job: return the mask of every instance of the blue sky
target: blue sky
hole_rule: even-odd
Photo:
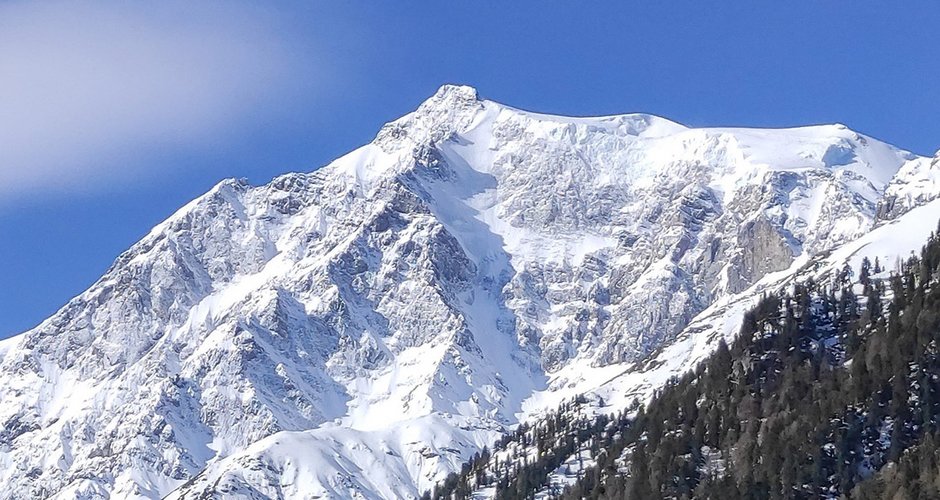
[[[749,2],[313,2],[277,4],[238,2],[194,4],[174,1],[163,3],[0,3],[0,338],[31,328],[95,281],[119,254],[177,208],[225,177],[244,177],[259,184],[284,171],[310,171],[372,138],[381,125],[411,110],[443,83],[473,84],[483,96],[521,108],[559,114],[592,115],[648,111],[693,126],[742,126],[775,127],[837,122],[917,153],[931,154],[940,147],[940,10],[936,2]]]

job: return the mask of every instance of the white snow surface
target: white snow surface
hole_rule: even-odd
[[[309,174],[286,174],[261,187],[227,179],[170,217],[122,255],[99,281],[33,330],[0,344],[0,498],[196,498],[213,493],[225,498],[388,498],[417,496],[517,422],[584,391],[601,395],[612,405],[647,397],[666,377],[687,370],[711,351],[720,336],[734,335],[740,315],[762,291],[841,264],[872,252],[887,262],[919,246],[940,217],[940,207],[926,194],[934,187],[936,163],[836,125],[773,130],[693,129],[647,114],[578,119],[530,113],[482,99],[470,87],[444,86],[414,112],[384,126],[372,142]],[[888,188],[906,201],[903,210],[883,205]]]

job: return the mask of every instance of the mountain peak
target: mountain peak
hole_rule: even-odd
[[[485,109],[485,103],[479,99],[477,91],[473,87],[447,84],[440,87],[435,94],[423,102],[415,111],[385,125],[378,133],[374,143],[388,154],[402,147],[402,141],[407,141],[415,145],[436,143],[456,133],[463,131],[470,127],[479,113]]]
[[[453,118],[459,113],[464,110],[478,110],[482,104],[476,89],[469,86],[446,84],[440,87],[434,94],[420,105],[417,111],[418,114],[440,117],[443,115],[449,118]]]
[[[479,98],[478,92],[476,88],[467,85],[451,84],[443,84],[435,93],[432,99],[445,99],[451,96],[466,100],[478,100]]]
[[[297,437],[324,445],[291,447],[290,463],[309,463],[311,491],[365,477],[361,491],[392,484],[396,489],[362,494],[365,498],[416,495],[494,439],[506,427],[561,400],[595,388],[620,372],[624,397],[648,394],[661,379],[628,370],[669,346],[678,346],[659,374],[692,366],[690,360],[714,346],[695,318],[707,318],[713,331],[733,322],[707,316],[763,279],[869,232],[886,182],[908,160],[894,148],[835,129],[693,129],[648,114],[566,117],[528,112],[481,98],[472,86],[444,85],[412,112],[385,125],[374,140],[312,174],[285,174],[258,188],[230,178],[184,207],[119,258],[102,279],[37,328],[0,346],[0,481],[9,492],[56,492],[61,499],[103,491],[114,497],[161,497],[189,482],[213,462],[211,487],[250,460],[264,471],[253,477],[280,488],[290,470],[264,462],[284,455],[264,451]],[[913,207],[938,191],[929,159],[920,159],[896,179],[896,207]],[[317,457],[340,455],[348,475],[310,473],[325,470]]]

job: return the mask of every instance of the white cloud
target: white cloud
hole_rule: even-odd
[[[311,56],[288,44],[273,13],[261,9],[227,2],[199,8],[185,3],[138,2],[102,3],[0,3],[0,200],[39,190],[84,191],[109,179],[139,179],[155,173],[141,161],[130,161],[143,150],[168,147],[191,146],[210,139],[222,137],[255,114],[262,113],[297,88],[298,68],[311,65]]]

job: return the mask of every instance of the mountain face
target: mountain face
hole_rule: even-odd
[[[746,293],[718,301],[697,317],[682,335],[643,364],[593,389],[588,396],[575,397],[529,418],[426,492],[431,499],[594,498],[894,498],[899,481],[909,488],[897,498],[937,498],[938,478],[935,428],[940,410],[940,381],[936,342],[940,294],[934,287],[940,255],[937,223],[940,219],[940,198],[880,225],[865,235],[830,252],[798,260],[790,270],[768,276]],[[630,401],[624,397],[646,400],[643,410]],[[656,396],[649,398],[649,387],[657,388]]]
[[[591,407],[588,397],[577,398],[526,422],[474,457],[421,498],[430,500],[509,499],[721,499],[816,498],[835,499],[940,498],[940,351],[940,237],[925,220],[940,220],[940,199],[873,231],[847,249],[862,261],[835,266],[848,255],[841,248],[828,258],[815,259],[805,272],[814,276],[763,296],[742,318],[739,334],[729,343],[722,342],[696,367],[662,385],[649,403],[590,417],[584,410]],[[884,257],[891,247],[897,252],[916,250],[886,271],[873,257]],[[922,237],[919,248],[896,240],[900,223],[907,236]]]
[[[616,386],[622,394],[647,395],[657,385],[656,366],[679,369],[714,346],[701,324],[730,326],[734,304],[752,297],[761,284],[791,274],[800,264],[861,239],[875,226],[905,216],[934,197],[940,165],[836,125],[774,130],[689,128],[651,115],[573,118],[534,114],[480,99],[471,87],[444,86],[414,112],[384,126],[373,141],[311,174],[286,174],[259,188],[228,179],[181,209],[118,258],[102,279],[36,328],[0,344],[0,484],[8,485],[1,498],[187,498],[210,494],[249,497],[288,495],[378,498],[416,496],[518,422],[572,395]]]

